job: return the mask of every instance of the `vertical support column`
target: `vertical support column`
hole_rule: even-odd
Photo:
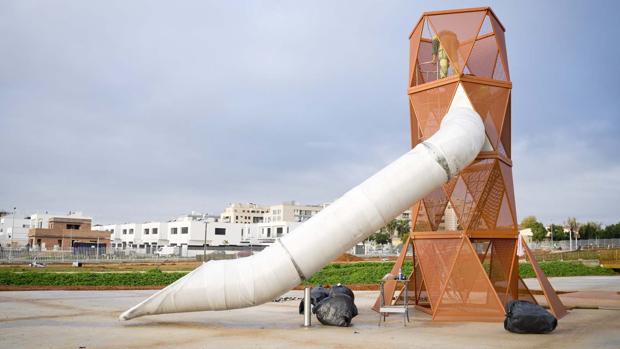
[[[311,316],[312,312],[311,305],[311,287],[305,287],[304,292],[304,327],[310,327],[311,325]]]

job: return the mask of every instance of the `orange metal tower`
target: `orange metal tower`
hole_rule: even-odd
[[[423,14],[410,36],[409,98],[412,148],[434,134],[456,95],[465,96],[482,118],[485,125],[487,140],[483,150],[474,162],[454,178],[413,206],[411,232],[392,271],[395,275],[403,266],[404,261],[410,258],[414,267],[409,277],[410,301],[437,320],[492,321],[503,320],[505,304],[514,298],[537,302],[519,275],[518,260],[518,231],[512,173],[511,148],[511,87],[503,26],[489,7],[430,12]],[[526,255],[532,264],[552,312],[560,319],[567,313],[564,307],[525,244],[523,244]],[[403,293],[396,289],[396,282],[386,283],[385,304],[393,304],[402,301]]]

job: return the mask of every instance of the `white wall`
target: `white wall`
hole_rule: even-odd
[[[100,225],[92,226],[92,230],[99,231],[108,231],[112,233],[110,237],[111,241],[111,248],[114,249],[120,249],[121,247],[116,245],[118,244],[122,244],[122,236],[121,225],[112,224],[110,225]]]
[[[140,243],[146,243],[151,244],[164,245],[168,244],[168,224],[160,222],[150,222],[148,223],[143,223],[141,226],[141,239]]]
[[[204,240],[204,222],[192,220],[188,218],[181,218],[167,223],[168,227],[167,231],[169,244],[178,246],[183,245],[201,245]],[[182,232],[186,231],[185,234]]]
[[[151,222],[139,224],[133,223],[113,225],[94,226],[93,230],[102,230],[113,231],[112,238],[113,244],[119,249],[116,245],[124,242],[127,250],[138,250],[138,252],[147,252],[146,244],[151,248],[155,245],[160,246],[203,246],[205,239],[205,220],[185,216],[169,222]],[[224,246],[228,245],[239,246],[247,245],[248,243],[257,244],[263,244],[272,243],[278,236],[278,231],[282,232],[280,237],[293,231],[301,223],[289,222],[281,222],[250,224],[219,222],[210,220],[206,223],[207,235],[207,244],[211,246]],[[158,234],[152,234],[153,228],[158,228]],[[148,229],[150,234],[145,234],[144,229]],[[183,235],[184,227],[188,233]],[[129,233],[132,228],[134,230],[133,235]],[[176,234],[171,233],[176,228]],[[267,237],[267,228],[270,232]],[[143,249],[138,247],[143,244]],[[124,229],[126,233],[122,234]]]
[[[141,235],[141,224],[131,223],[121,224],[117,225],[118,233],[119,238],[120,236],[120,241],[129,247],[131,245],[138,245],[140,241]],[[115,232],[116,234],[116,229]]]
[[[248,224],[225,223],[221,222],[216,222],[212,223],[207,223],[207,243],[211,246],[234,245],[240,245],[242,238],[241,229],[252,225]]]
[[[49,219],[55,215],[36,213],[32,215],[31,214],[30,227],[31,228],[45,228],[45,229],[49,228]]]
[[[3,247],[11,244],[11,240],[14,245],[23,246],[27,244],[28,240],[27,234],[30,227],[30,218],[21,218],[17,215],[13,220],[13,214],[0,218],[0,243]]]
[[[257,231],[256,235],[258,239],[275,239],[283,236],[288,234],[301,224],[297,222],[281,222],[275,222],[263,223],[255,225]]]

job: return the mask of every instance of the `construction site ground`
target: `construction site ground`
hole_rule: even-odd
[[[0,347],[7,348],[249,348],[494,348],[618,348],[620,341],[620,298],[620,276],[550,278],[557,290],[569,292],[560,295],[567,305],[576,306],[560,323],[553,333],[545,335],[519,335],[504,331],[502,323],[463,323],[435,322],[425,313],[415,311],[410,324],[404,328],[401,316],[391,316],[384,325],[378,326],[379,315],[370,309],[377,295],[376,291],[356,291],[356,302],[361,314],[353,319],[353,327],[343,328],[323,326],[314,317],[312,328],[303,328],[303,317],[297,313],[301,291],[292,291],[285,295],[294,299],[264,304],[253,308],[216,312],[203,312],[149,316],[123,322],[116,320],[120,313],[153,293],[151,290],[67,291],[0,291]],[[537,280],[528,279],[526,284],[535,289]],[[541,294],[538,298],[544,304],[544,298]]]

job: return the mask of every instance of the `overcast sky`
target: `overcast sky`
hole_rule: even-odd
[[[218,214],[230,202],[278,203],[289,199],[312,204],[331,201],[408,150],[409,134],[406,82],[408,71],[408,35],[423,11],[480,6],[478,1],[321,1],[317,2],[167,1],[15,1],[0,2],[0,209],[18,208],[18,213],[83,211],[98,223],[138,222],[170,218],[193,210]],[[513,160],[518,217],[534,214],[546,223],[559,223],[569,216],[610,224],[620,220],[620,92],[618,2],[501,1],[490,4],[507,29],[507,43],[513,88]]]

